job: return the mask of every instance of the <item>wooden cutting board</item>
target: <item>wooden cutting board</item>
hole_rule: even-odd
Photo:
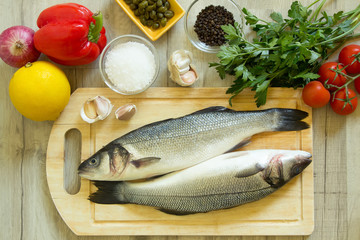
[[[57,209],[68,226],[76,235],[232,235],[308,235],[312,233],[314,226],[314,215],[313,164],[307,167],[304,172],[275,193],[259,201],[229,209],[184,216],[175,216],[163,213],[151,207],[130,204],[120,205],[103,205],[91,203],[86,197],[97,189],[87,180],[78,178],[76,168],[80,162],[86,159],[97,150],[114,139],[145,124],[173,117],[178,117],[206,107],[219,105],[229,107],[228,100],[229,95],[225,95],[226,88],[151,88],[140,94],[133,96],[125,96],[115,93],[107,88],[85,88],[74,91],[68,105],[53,126],[48,144],[46,168],[48,183],[52,198]],[[263,149],[268,148],[312,151],[312,128],[306,130],[294,132],[284,132],[262,133],[253,137],[252,142],[240,150]],[[312,120],[311,109],[301,101],[301,90],[273,88],[269,90],[267,104],[261,109],[274,107],[289,108],[295,108],[307,111],[310,116],[304,120],[311,125]],[[89,98],[100,94],[110,99],[114,106],[112,114],[104,120],[90,125],[82,120],[79,113],[83,103]],[[256,110],[252,91],[244,91],[240,96],[234,99],[232,108],[236,110]],[[138,111],[131,120],[127,121],[116,120],[113,113],[117,107],[128,103],[134,103],[137,107]],[[78,131],[82,141],[78,143],[68,143],[68,137],[74,131]],[[69,153],[69,148],[82,149],[77,160],[74,153]],[[75,170],[68,170],[71,165],[75,165]]]

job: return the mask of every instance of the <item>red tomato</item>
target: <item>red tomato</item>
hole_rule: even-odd
[[[330,98],[330,94],[329,92],[320,81],[310,81],[304,88],[302,92],[302,97],[304,102],[311,107],[315,108],[319,108],[324,106],[329,102]]]
[[[351,113],[355,111],[356,107],[357,107],[358,101],[355,91],[351,90],[352,89],[347,89],[348,94],[348,98],[347,99],[346,93],[346,89],[344,88],[336,92],[334,100],[332,100],[330,104],[333,110],[338,114],[342,115],[346,115]]]
[[[326,88],[325,82],[329,85],[334,85],[339,87],[345,84],[346,83],[346,79],[347,78],[340,74],[339,73],[336,77],[336,72],[335,72],[330,69],[337,69],[337,66],[339,70],[344,69],[342,65],[335,62],[325,62],[319,69],[318,73],[320,76],[318,80],[323,83]],[[338,88],[334,87],[327,88],[331,91],[334,91]],[[346,74],[348,73],[344,70],[340,71]]]
[[[347,46],[342,49],[339,55],[339,62],[346,66],[346,70],[348,73],[355,74],[360,73],[360,46],[358,45],[352,44]]]
[[[356,90],[360,95],[360,77],[356,78],[354,81],[354,85]]]

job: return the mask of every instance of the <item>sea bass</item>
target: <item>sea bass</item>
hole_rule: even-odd
[[[302,172],[311,162],[310,158],[311,154],[307,152],[294,150],[256,150],[252,151],[241,151],[224,154],[198,164],[192,167],[172,173],[150,180],[142,182],[93,182],[99,189],[89,196],[90,201],[103,204],[128,203],[132,203],[156,207],[160,210],[167,213],[179,215],[208,212],[210,211],[234,207],[243,204],[261,199],[272,193],[288,182],[294,177]]]
[[[250,137],[255,134],[267,131],[294,131],[308,128],[308,124],[302,121],[308,114],[306,112],[294,109],[282,109],[278,108],[256,111],[236,111],[223,107],[210,107],[179,118],[165,120],[149,124],[128,133],[108,144],[82,163],[78,169],[80,176],[92,180],[99,180],[112,181],[141,179],[164,174],[189,167],[229,151],[236,149],[249,142]]]

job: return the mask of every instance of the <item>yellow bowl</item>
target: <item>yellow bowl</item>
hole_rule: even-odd
[[[125,12],[138,27],[153,41],[155,41],[159,38],[167,31],[178,21],[184,16],[185,12],[183,8],[174,0],[168,0],[170,4],[171,8],[169,9],[174,12],[174,16],[170,19],[168,21],[165,27],[161,27],[155,30],[146,26],[142,25],[139,19],[125,2],[124,0],[116,0],[116,1]]]

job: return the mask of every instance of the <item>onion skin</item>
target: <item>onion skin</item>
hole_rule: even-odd
[[[13,26],[3,31],[0,35],[0,58],[7,64],[13,67],[19,68],[25,65],[29,62],[33,62],[37,60],[41,53],[35,48],[33,39],[35,32],[31,28],[24,26]]]

